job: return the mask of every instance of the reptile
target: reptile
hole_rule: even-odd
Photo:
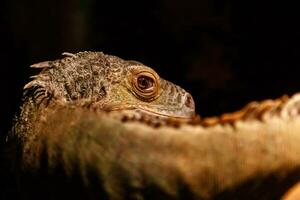
[[[149,116],[155,118],[171,118],[185,121],[194,117],[195,113],[195,105],[192,96],[182,88],[162,78],[152,69],[137,61],[126,61],[118,57],[110,55],[106,55],[101,52],[80,52],[76,54],[62,53],[68,57],[54,61],[48,61],[35,64],[30,67],[43,69],[37,76],[33,76],[34,80],[25,85],[25,95],[26,101],[22,109],[22,113],[26,118],[30,113],[31,107],[39,107],[40,104],[49,104],[51,100],[56,103],[76,104],[110,112],[115,111],[127,111],[127,115],[135,114],[135,117]]]
[[[15,167],[21,171],[21,192],[28,199],[38,199],[47,192],[49,199],[83,198],[88,199],[258,199],[277,199],[300,178],[300,150],[299,146],[300,138],[298,132],[300,125],[299,111],[300,93],[290,97],[286,96],[273,100],[267,100],[260,102],[253,102],[236,112],[224,114],[218,117],[202,118],[195,113],[195,104],[191,95],[180,87],[159,77],[155,71],[139,62],[126,60],[99,52],[83,52],[75,54],[65,53],[66,57],[55,61],[45,61],[31,66],[43,70],[24,86],[24,102],[15,124],[8,138],[8,143],[15,147]]]

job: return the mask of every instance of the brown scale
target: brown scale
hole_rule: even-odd
[[[222,115],[219,117],[210,117],[202,119],[196,119],[196,121],[192,121],[191,124],[197,124],[202,125],[206,127],[209,126],[213,126],[218,124],[222,125],[226,124],[230,124],[232,125],[237,121],[241,120],[244,121],[252,119],[252,120],[256,120],[263,121],[263,116],[265,116],[265,114],[269,114],[274,115],[279,114],[282,108],[285,104],[290,98],[286,95],[285,95],[280,98],[273,100],[265,100],[261,102],[252,102],[246,105],[245,107],[238,111],[231,113],[226,113]]]

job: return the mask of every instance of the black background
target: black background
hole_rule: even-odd
[[[180,85],[192,94],[196,103],[198,113],[203,116],[215,115],[236,110],[250,101],[268,98],[276,98],[284,94],[292,94],[300,90],[299,74],[300,52],[299,10],[297,6],[292,4],[261,1],[246,1],[198,0],[184,1],[180,0],[122,1],[71,0],[67,1],[57,0],[29,0],[25,1],[7,0],[0,3],[0,36],[1,41],[0,66],[1,83],[0,114],[0,131],[2,138],[10,127],[11,120],[20,105],[23,85],[28,81],[28,77],[33,73],[28,66],[37,62],[56,59],[60,57],[62,52],[74,52],[86,50],[99,51],[126,59],[132,59],[137,60],[154,68],[162,77]]]

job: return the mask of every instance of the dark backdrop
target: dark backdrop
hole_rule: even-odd
[[[214,115],[235,110],[252,100],[259,100],[267,98],[275,98],[285,94],[292,94],[300,90],[299,72],[300,54],[300,40],[298,6],[285,3],[269,3],[261,1],[245,1],[199,0],[184,1],[180,0],[157,0],[145,1],[137,0],[129,1],[71,0],[67,1],[57,0],[7,0],[0,2],[1,43],[0,66],[1,83],[0,103],[0,133],[3,138],[10,125],[11,120],[19,106],[23,87],[32,71],[27,67],[31,64],[41,61],[59,58],[62,51],[75,52],[84,50],[101,51],[119,56],[126,59],[134,59],[142,62],[154,68],[163,77],[182,86],[194,96],[197,108],[197,112],[204,116]]]

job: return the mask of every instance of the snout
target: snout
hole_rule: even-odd
[[[184,100],[182,110],[182,114],[183,112],[185,116],[191,117],[195,116],[195,105],[194,101],[192,97],[189,93],[186,93],[184,97]]]
[[[191,109],[194,110],[195,110],[195,104],[193,99],[191,95],[190,94],[186,94],[185,97],[185,105],[186,107]]]

